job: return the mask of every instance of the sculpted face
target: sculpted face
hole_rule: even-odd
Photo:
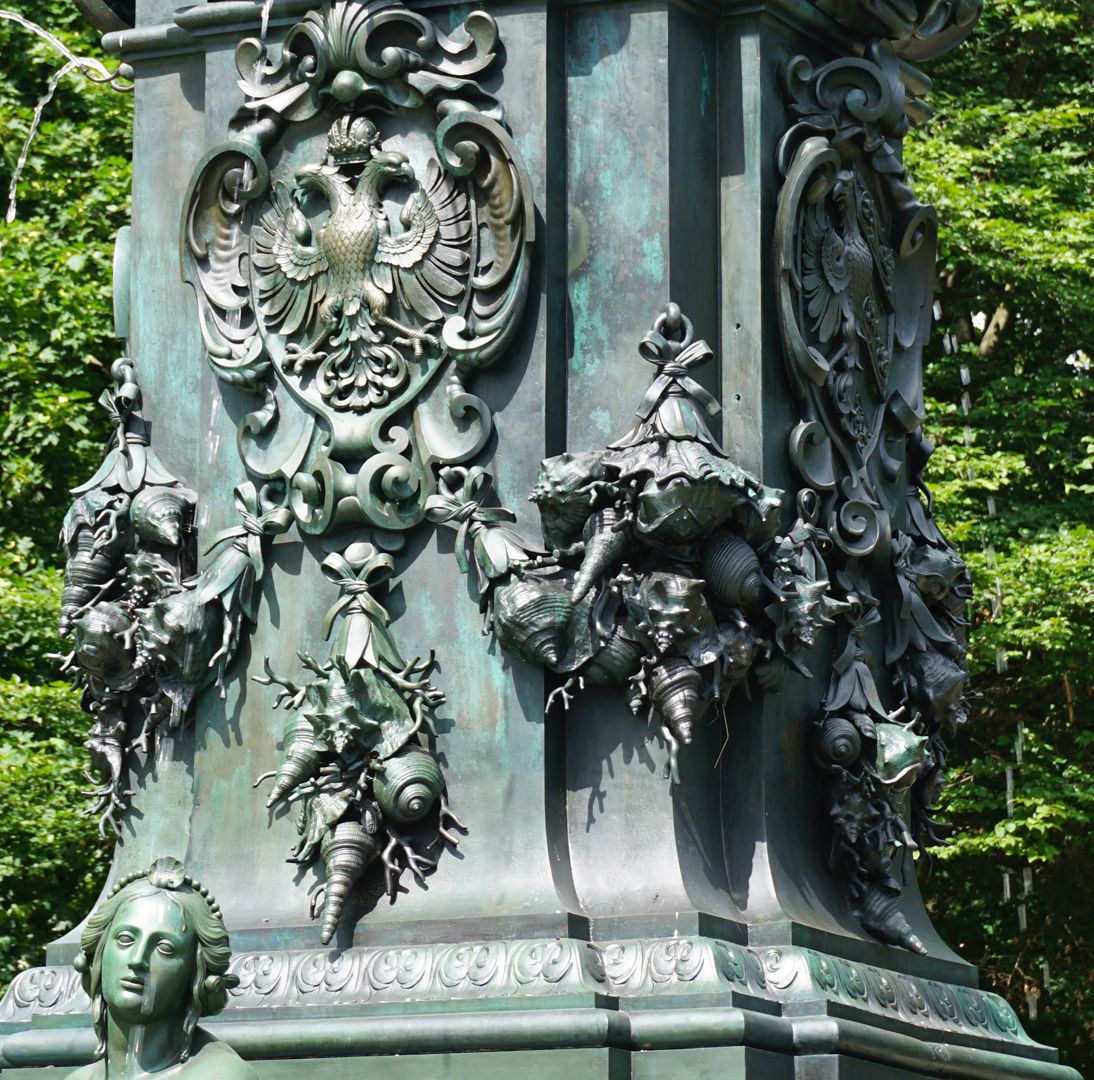
[[[108,929],[102,960],[102,991],[109,1013],[119,1022],[130,1024],[147,1024],[185,1011],[189,1001],[195,968],[197,940],[194,932],[186,927],[181,910],[163,892],[131,899],[119,909]]]

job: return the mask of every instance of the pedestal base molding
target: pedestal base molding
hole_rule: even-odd
[[[345,1059],[359,1055],[442,1054],[604,1047],[627,1052],[739,1046],[802,1058],[834,1055],[927,1072],[930,1076],[1066,1078],[1077,1074],[1054,1063],[1055,1052],[1030,1040],[1009,1005],[996,995],[859,964],[799,947],[750,948],[704,937],[588,942],[562,938],[412,946],[240,953],[231,966],[240,981],[222,1015],[207,1025],[246,1058],[272,1062],[304,1057]],[[88,1021],[88,1002],[74,970],[50,966],[21,972],[0,1003],[0,1063],[6,1067],[76,1065],[90,1060],[94,1044]]]

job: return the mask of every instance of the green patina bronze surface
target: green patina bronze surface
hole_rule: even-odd
[[[0,1072],[13,1077],[131,1075],[501,1078],[1046,1078],[1075,1077],[936,935],[918,895],[911,852],[935,839],[947,750],[965,717],[967,572],[931,518],[920,360],[929,327],[936,223],[900,164],[903,134],[929,115],[920,63],[959,44],[975,25],[977,3],[844,0],[520,5],[377,2],[78,0],[135,78],[133,227],[119,240],[114,287],[121,352],[103,401],[116,428],[99,472],[77,490],[62,532],[68,558],[62,629],[90,717],[91,812],[120,839],[105,899],[89,922],[48,947],[47,966],[21,973],[0,1001]]]

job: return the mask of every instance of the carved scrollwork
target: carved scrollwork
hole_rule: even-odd
[[[530,183],[497,100],[476,81],[495,61],[499,35],[492,16],[475,11],[450,36],[399,3],[350,1],[308,14],[288,32],[275,60],[262,40],[246,39],[235,56],[246,101],[231,121],[231,139],[200,161],[186,198],[183,231],[184,277],[194,286],[207,356],[219,378],[262,396],[240,431],[240,449],[252,475],[282,481],[291,491],[290,507],[301,529],[315,535],[358,524],[397,532],[417,524],[434,489],[434,466],[465,461],[480,450],[492,430],[489,408],[462,386],[467,374],[494,361],[512,340],[527,293],[535,215]],[[310,149],[325,137],[325,158]],[[282,158],[271,174],[273,151]]]
[[[881,37],[892,43],[899,55],[914,62],[930,59],[954,48],[968,36],[978,19],[982,6],[982,0],[916,0],[912,3],[890,0],[815,0],[817,6],[846,28],[870,38]]]
[[[916,200],[900,159],[900,142],[909,124],[927,114],[915,94],[925,86],[897,58],[889,43],[874,39],[861,57],[836,59],[815,70],[804,56],[791,60],[785,71],[786,93],[796,122],[780,143],[779,158],[785,177],[778,205],[776,255],[780,327],[790,381],[801,405],[800,419],[790,436],[789,451],[815,519],[829,543],[819,546],[816,576],[833,583],[827,602],[840,623],[830,682],[814,727],[814,758],[825,776],[825,797],[832,825],[831,867],[846,883],[848,899],[865,928],[882,941],[922,952],[926,949],[900,910],[903,852],[916,849],[916,838],[939,841],[930,813],[940,789],[946,754],[944,738],[963,717],[964,647],[962,609],[969,592],[963,565],[937,531],[921,498],[921,354],[929,328],[935,228],[934,212]],[[886,670],[870,654],[868,628],[884,619],[887,637]]]

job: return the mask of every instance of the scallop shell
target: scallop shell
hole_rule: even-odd
[[[176,548],[181,542],[183,524],[197,502],[195,493],[184,488],[154,486],[142,489],[132,500],[130,515],[133,525],[140,537],[148,541]]]
[[[863,925],[869,932],[884,943],[901,946],[919,954],[926,955],[927,950],[923,943],[915,933],[898,907],[898,897],[877,884],[868,887],[862,902],[860,918]]]
[[[859,758],[861,750],[861,737],[856,725],[841,717],[831,717],[822,724],[816,739],[816,751],[823,767],[840,766],[847,767]]]
[[[323,944],[328,944],[333,936],[349,893],[361,878],[366,868],[379,854],[379,843],[358,821],[346,821],[336,825],[323,836],[321,850],[326,880],[320,937]]]
[[[495,596],[495,633],[502,647],[529,662],[552,667],[557,664],[567,642],[567,629],[573,613],[573,604],[564,587],[560,583],[528,579],[514,582],[498,590]]]
[[[695,722],[702,713],[704,706],[701,694],[702,675],[683,657],[668,657],[651,671],[649,679],[649,690],[652,703],[681,743],[688,744],[692,741]]]
[[[274,784],[266,803],[267,808],[272,808],[301,784],[317,775],[320,767],[320,751],[311,722],[304,716],[290,713],[285,726],[283,755],[274,778]]]
[[[721,533],[702,546],[701,563],[703,575],[712,594],[724,605],[746,609],[757,608],[762,598],[763,588],[760,561],[752,547],[739,536],[729,533]]]
[[[588,518],[584,530],[585,550],[583,560],[572,587],[573,602],[579,602],[608,570],[625,556],[632,543],[632,534],[630,528],[617,528],[622,518],[617,510],[609,507],[596,512]]]
[[[383,763],[382,771],[378,772],[373,781],[373,794],[384,816],[400,823],[411,823],[419,820],[428,813],[444,789],[444,780],[438,762],[428,750],[419,746],[407,746]]]

